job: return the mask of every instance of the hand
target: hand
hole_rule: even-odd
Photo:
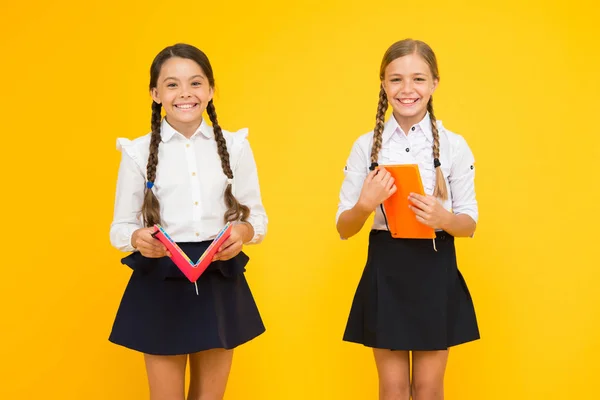
[[[166,256],[171,256],[170,252],[168,252],[165,246],[157,239],[152,236],[154,229],[152,228],[142,228],[137,230],[132,234],[131,243],[143,256],[150,258],[160,258]]]
[[[230,259],[234,257],[241,252],[243,245],[243,233],[247,228],[242,224],[237,224],[232,227],[230,236],[226,239],[218,250],[214,257],[212,261],[219,261],[217,260],[225,261]]]
[[[409,201],[414,204],[408,207],[414,212],[418,221],[434,229],[439,229],[446,225],[446,223],[451,215],[434,196],[424,196],[419,194],[411,193],[409,196]]]
[[[362,206],[370,211],[372,211],[396,192],[397,188],[394,184],[394,179],[389,172],[382,167],[379,167],[370,172],[365,179],[358,202]]]

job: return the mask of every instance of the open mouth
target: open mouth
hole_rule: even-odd
[[[182,111],[186,111],[193,110],[199,107],[199,104],[197,103],[181,103],[183,104],[178,104],[174,105],[175,108]]]
[[[399,103],[403,106],[409,107],[415,104],[420,101],[420,98],[409,99],[405,98],[406,99],[396,99],[398,103]]]

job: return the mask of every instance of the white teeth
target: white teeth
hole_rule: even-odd
[[[184,104],[180,105],[176,105],[177,108],[185,109],[189,109],[194,107],[196,105],[194,104]]]
[[[417,99],[413,99],[415,100],[409,99],[411,100],[403,99],[405,100],[401,100],[399,101],[403,104],[410,104],[414,103],[419,100]]]

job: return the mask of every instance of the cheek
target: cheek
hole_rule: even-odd
[[[425,85],[417,90],[420,96],[426,99],[427,99],[432,95],[433,91],[433,87],[431,86],[425,86]]]
[[[388,100],[388,102],[391,102],[396,96],[398,92],[398,87],[388,85],[386,89],[386,96]]]
[[[162,92],[160,95],[160,97],[163,103],[163,105],[170,105],[173,101],[175,97],[174,94],[167,91],[168,92]]]
[[[206,90],[201,89],[197,89],[197,90],[193,92],[193,94],[196,98],[200,100],[201,103],[205,104],[208,102],[209,98],[209,92]]]

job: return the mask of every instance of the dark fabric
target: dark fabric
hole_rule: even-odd
[[[136,252],[124,258],[122,262],[132,268],[133,272],[122,298],[109,339],[113,343],[148,354],[161,355],[187,354],[215,348],[234,348],[262,334],[266,330],[244,275],[245,267],[249,259],[243,252],[230,260],[213,262],[197,281],[198,295],[195,287],[169,258],[149,259]],[[177,243],[192,260],[198,260],[210,242],[196,243]]]
[[[446,232],[437,232],[435,252],[432,239],[395,239],[385,230],[374,230],[370,232],[368,259],[354,298],[343,339],[370,347],[397,350],[444,350],[452,346],[479,339],[479,330],[473,303],[465,281],[457,267],[454,238]]]

